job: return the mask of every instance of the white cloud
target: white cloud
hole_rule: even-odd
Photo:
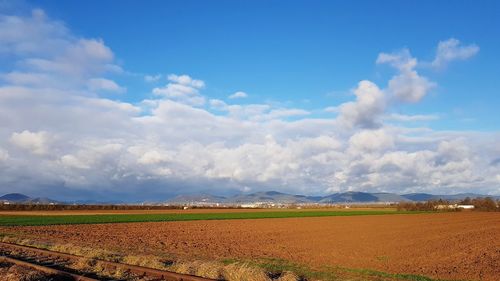
[[[402,101],[414,103],[419,102],[422,98],[426,96],[430,89],[431,89],[436,85],[432,82],[431,82],[426,78],[418,75],[417,71],[410,71],[408,72],[404,72],[396,76],[389,81],[389,91]]]
[[[9,159],[9,155],[8,151],[4,150],[0,148],[0,161],[5,161]]]
[[[210,99],[209,102],[211,108],[216,110],[223,111],[227,111],[229,106],[229,105],[224,102],[224,101],[217,99]]]
[[[156,75],[146,75],[144,76],[144,80],[151,83],[159,81],[162,77],[161,73]]]
[[[43,11],[39,9],[34,9],[31,16],[27,17],[23,17],[3,14],[0,15],[0,40],[2,43],[0,46],[0,52],[18,55],[49,54],[55,54],[61,45],[65,43],[63,38],[67,38],[69,33],[65,25],[60,22],[49,20]]]
[[[264,120],[281,119],[285,118],[301,116],[305,116],[310,114],[310,112],[302,109],[290,108],[285,109],[281,108],[282,109],[274,109],[267,113],[268,114],[257,115],[252,118],[255,120]]]
[[[336,106],[331,106],[324,108],[323,111],[331,113],[337,113],[339,112],[339,108]]]
[[[126,92],[126,88],[120,86],[114,81],[108,79],[100,78],[93,78],[88,81],[88,86],[90,90],[98,92],[101,91],[106,91],[111,92],[122,93]]]
[[[19,147],[27,150],[35,154],[40,155],[46,154],[48,151],[49,140],[49,136],[47,132],[42,131],[38,132],[32,132],[25,130],[19,133],[14,132],[10,138],[11,143]]]
[[[228,97],[229,99],[246,98],[248,97],[247,93],[240,91],[238,91]]]
[[[431,65],[436,68],[443,68],[449,63],[456,60],[465,60],[470,58],[474,56],[478,53],[480,49],[477,45],[473,44],[467,45],[462,45],[460,41],[451,37],[450,39],[444,41],[440,41],[438,45],[435,59],[432,61]]]
[[[200,80],[194,79],[187,75],[181,75],[171,74],[167,77],[169,81],[182,85],[189,86],[198,89],[204,88],[206,86],[205,85],[204,81]]]
[[[384,53],[379,54],[376,62],[379,64],[388,64],[399,70],[399,74],[393,77],[389,82],[389,86],[388,91],[400,101],[414,103],[419,101],[436,85],[425,77],[419,75],[415,69],[417,65],[417,59],[411,56],[409,50],[403,49],[402,51],[390,54]]]
[[[408,49],[402,49],[401,51],[389,54],[387,53],[380,53],[377,58],[376,63],[379,64],[388,64],[401,71],[401,72],[405,72],[412,71],[417,65],[417,59],[412,57]]]
[[[10,84],[17,85],[40,86],[53,85],[59,82],[50,75],[42,73],[38,73],[24,72],[14,71],[9,73],[1,75],[1,78],[5,81]]]
[[[224,111],[229,113],[229,117],[237,119],[245,119],[255,121],[262,121],[278,119],[284,119],[288,118],[293,117],[305,116],[310,114],[310,112],[302,109],[292,108],[277,108],[273,109],[270,105],[262,104],[236,105],[229,105],[223,101],[218,99],[210,99],[209,104],[211,109],[218,111]]]
[[[349,140],[349,149],[357,153],[365,153],[366,151],[377,152],[382,153],[388,149],[394,147],[394,136],[386,130],[382,129],[376,130],[363,130],[354,134]]]
[[[339,115],[337,120],[339,120],[340,124],[349,128],[355,127],[368,128],[373,128],[380,125],[380,117],[383,113],[385,109],[385,98],[383,92],[372,82],[364,80],[364,81],[359,82],[358,87],[354,90],[354,94],[356,97],[356,101],[344,103],[339,106]]]
[[[85,169],[89,169],[90,167],[90,165],[89,165],[80,159],[73,155],[63,155],[60,160],[61,160],[61,164],[66,167],[70,168]]]
[[[405,122],[425,121],[432,121],[437,120],[441,117],[440,116],[435,114],[423,115],[409,115],[393,113],[387,116],[386,119],[391,120]]]
[[[0,74],[3,80],[13,85],[18,85],[73,90],[87,84],[87,79],[106,79],[102,76],[108,73],[117,74],[122,72],[122,68],[114,64],[114,55],[110,48],[105,45],[102,39],[86,38],[80,38],[72,34],[63,23],[50,19],[41,9],[34,9],[29,17],[0,14],[0,54],[16,59],[15,69],[5,74]],[[124,88],[114,88],[122,91]],[[114,85],[106,83],[108,87]]]
[[[171,74],[167,77],[170,83],[163,87],[157,87],[152,90],[155,95],[160,95],[173,100],[190,105],[197,106],[201,106],[205,104],[205,98],[201,95],[199,90],[205,87],[204,81],[194,79],[187,75],[179,75]]]

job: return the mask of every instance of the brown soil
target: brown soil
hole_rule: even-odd
[[[241,258],[245,259],[266,258],[279,258],[314,267],[329,266],[339,266],[351,268],[365,268],[397,273],[410,273],[445,279],[497,280],[500,275],[500,213],[462,212],[432,214],[305,218],[212,221],[142,223],[25,227],[0,228],[0,232],[11,232],[49,241],[71,243],[83,246],[116,249],[130,253],[172,254],[182,258]]]

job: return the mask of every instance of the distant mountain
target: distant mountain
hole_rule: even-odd
[[[436,195],[424,193],[416,193],[400,195],[393,193],[379,193],[357,192],[353,191],[333,194],[325,196],[310,196],[289,194],[276,191],[266,191],[247,194],[241,194],[229,197],[215,196],[206,194],[196,195],[179,195],[169,200],[170,203],[223,203],[234,204],[259,203],[279,203],[283,204],[302,203],[317,203],[326,204],[349,203],[375,203],[415,201],[423,201],[443,199],[452,201],[457,200],[462,200],[467,197],[475,198],[478,197],[486,197],[485,195],[466,193],[467,194],[445,195]],[[492,196],[498,199],[499,197]]]
[[[238,195],[228,198],[227,198],[226,202],[237,203],[266,202],[279,203],[308,203],[313,202],[322,197],[311,197],[303,195],[295,195],[283,193],[275,191],[269,191],[265,192],[259,192],[250,194],[246,194]]]
[[[168,202],[183,203],[197,202],[210,203],[218,203],[226,201],[226,197],[209,195],[210,194],[198,194],[200,195],[192,194],[187,194],[185,195],[179,195],[173,198],[168,200]]]
[[[347,192],[343,193],[338,193],[326,196],[322,198],[319,202],[322,203],[333,203],[354,202],[378,202],[378,197],[370,193],[360,192]]]
[[[23,202],[28,200],[31,199],[30,197],[23,194],[17,193],[9,193],[11,194],[6,194],[0,197],[0,201],[19,202]]]
[[[64,202],[64,204],[81,205],[118,205],[125,204],[125,202],[120,200],[111,200],[107,201],[93,200],[78,200],[74,201],[68,201]]]
[[[405,194],[401,196],[412,201],[427,201],[433,199],[435,195],[424,193],[413,193],[409,194]]]
[[[11,194],[7,194],[0,197],[0,201],[5,203],[9,203],[30,204],[57,204],[62,203],[55,200],[53,200],[49,198],[41,197],[36,198],[32,198],[26,195],[18,193],[9,193]]]
[[[462,200],[466,198],[467,197],[474,198],[481,197],[485,197],[485,195],[478,194],[472,193],[459,193],[461,194],[449,195],[438,195],[434,196],[438,199],[449,200]],[[496,198],[495,196],[491,196],[491,197]]]
[[[412,201],[420,201],[437,200],[441,199],[442,200],[447,200],[451,201],[462,200],[468,197],[470,198],[487,197],[491,197],[495,199],[500,199],[500,196],[494,196],[484,195],[472,193],[464,193],[449,195],[436,195],[425,193],[414,193],[410,194],[406,194],[401,196],[405,198]]]
[[[399,202],[410,201],[409,199],[404,197],[404,196],[392,193],[373,193],[371,194],[378,198],[378,201],[383,202]]]
[[[438,199],[453,201],[463,200],[467,197],[473,198],[482,197],[491,197],[499,201],[500,196],[491,196],[472,193],[465,193],[450,195],[436,195],[425,193],[415,193],[399,195],[394,193],[379,193],[357,192],[353,191],[340,193],[336,193],[324,196],[311,196],[291,194],[275,191],[265,191],[246,194],[242,194],[226,197],[207,194],[181,194],[166,201],[166,203],[187,204],[213,204],[217,203],[236,204],[261,203],[294,204],[314,203],[325,204],[362,203],[381,203],[394,202],[440,200]],[[114,205],[131,204],[118,200],[99,201],[93,200],[83,200],[62,202],[47,198],[41,197],[33,198],[23,194],[17,193],[10,193],[0,197],[0,204],[4,203],[33,204],[66,204],[89,205]],[[156,205],[158,202],[135,202],[134,204]]]

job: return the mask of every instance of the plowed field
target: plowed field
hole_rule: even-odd
[[[333,266],[374,269],[394,273],[410,273],[445,279],[500,280],[500,213],[462,212],[454,213],[405,215],[381,215],[346,217],[329,217],[208,221],[140,223],[21,227],[1,227],[0,232],[11,232],[44,240],[62,243],[68,242],[83,246],[100,247],[138,253],[168,253],[187,258],[241,258],[245,259],[266,258],[279,258],[314,267]]]

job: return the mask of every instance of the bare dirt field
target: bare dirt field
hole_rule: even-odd
[[[0,232],[9,233],[60,243],[72,243],[80,246],[99,247],[131,253],[150,254],[162,254],[167,253],[180,258],[202,258],[217,259],[234,258],[245,259],[278,258],[317,268],[324,266],[336,266],[372,269],[395,273],[407,273],[424,275],[442,279],[497,280],[500,275],[500,213],[467,212],[451,213],[404,215],[378,215],[366,216],[271,219],[143,223],[131,223],[96,225],[41,226],[33,227],[1,227]]]

